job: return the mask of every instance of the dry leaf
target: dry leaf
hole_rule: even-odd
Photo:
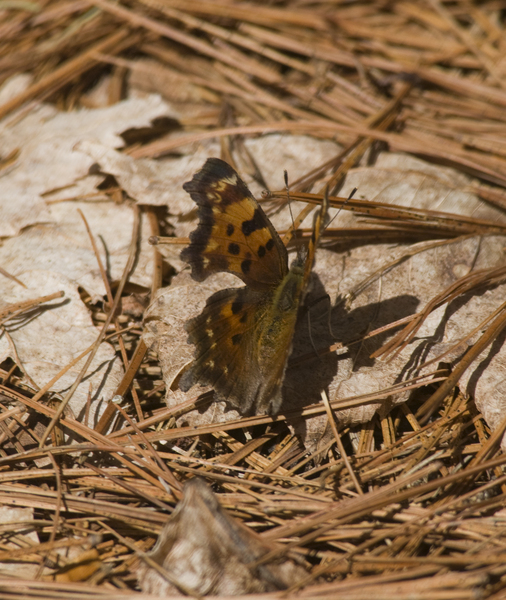
[[[6,305],[63,290],[66,296],[63,300],[8,325],[0,340],[0,361],[10,357],[19,362],[34,383],[41,388],[96,339],[99,330],[92,325],[89,312],[80,299],[78,288],[83,288],[95,301],[105,297],[105,289],[95,255],[78,209],[82,210],[98,243],[101,258],[113,281],[120,279],[127,261],[132,237],[133,211],[126,203],[120,206],[100,196],[88,202],[61,201],[74,195],[96,193],[95,186],[104,178],[87,174],[95,160],[78,149],[78,143],[94,143],[108,149],[124,146],[121,132],[127,129],[149,126],[156,117],[173,115],[170,108],[156,96],[126,101],[104,109],[60,112],[44,103],[18,120],[4,120],[0,125],[0,155],[5,155],[17,148],[20,152],[16,163],[3,173],[0,195],[0,236],[8,238],[0,248],[0,267],[26,284],[26,289],[2,277],[2,302]],[[90,425],[94,424],[102,406],[113,395],[122,375],[122,368],[110,344],[102,344],[86,377],[74,394],[70,407],[76,418],[82,418],[89,393],[93,401],[90,414]],[[141,248],[131,281],[147,287],[151,285],[152,252],[147,242],[150,232],[148,224],[144,219]],[[51,389],[62,394],[71,386],[83,363],[84,359],[63,376]],[[13,81],[2,89],[4,96],[19,91]],[[51,189],[59,189],[55,193],[47,194]]]
[[[95,341],[99,331],[93,324],[88,310],[80,299],[76,284],[62,275],[42,270],[26,271],[21,275],[27,289],[12,281],[4,279],[2,286],[2,304],[8,305],[64,290],[64,297],[7,323],[5,330],[0,337],[0,362],[10,357],[17,361],[16,354],[27,375],[40,387],[46,384],[69,363]],[[89,392],[92,400],[89,425],[93,426],[106,400],[112,396],[121,379],[123,369],[112,346],[107,343],[102,343],[88,371],[88,375],[77,389],[69,405],[75,417],[82,421]],[[72,385],[86,358],[74,365],[51,389],[62,394]]]
[[[134,215],[131,207],[126,204],[118,206],[109,200],[100,202],[58,202],[49,207],[48,216],[50,222],[36,225],[7,240],[0,249],[0,265],[7,271],[26,283],[24,273],[27,269],[31,270],[52,271],[60,274],[81,287],[95,300],[104,297],[106,292],[94,252],[89,237],[78,209],[82,211],[87,220],[98,247],[102,263],[108,266],[111,280],[116,282],[121,278],[129,253]],[[130,280],[134,283],[148,287],[151,282],[152,260],[152,250],[148,243],[150,231],[147,219],[143,219],[142,236],[139,255],[135,270]]]
[[[40,196],[52,189],[64,187],[87,175],[93,161],[90,157],[77,149],[76,145],[84,140],[91,140],[102,144],[109,148],[119,148],[125,144],[120,134],[128,128],[149,126],[152,120],[161,116],[171,116],[170,108],[155,95],[142,100],[130,100],[102,109],[59,112],[53,107],[43,104],[29,113],[21,120],[12,124],[9,120],[0,121],[0,156],[6,156],[14,150],[21,150],[16,162],[2,177],[2,185],[0,189],[0,237],[7,237],[15,235],[29,225],[51,222],[45,199]]]
[[[196,478],[185,483],[183,498],[161,532],[157,543],[148,556],[167,572],[167,578],[143,561],[137,572],[139,583],[143,591],[161,596],[173,594],[180,595],[184,589],[203,595],[227,595],[265,592],[285,589],[303,578],[307,573],[303,567],[290,558],[284,558],[264,564],[254,564],[264,555],[276,547],[265,542],[255,533],[230,516],[223,510],[214,494],[203,480]]]
[[[504,263],[504,238],[488,236],[483,238],[478,237],[455,242],[418,253],[371,284],[352,304],[351,310],[333,316],[333,329],[339,341],[345,342],[419,310],[436,295],[470,271],[494,267]],[[390,362],[372,361],[367,357],[391,336],[378,336],[351,350],[349,359],[339,361],[340,371],[330,387],[330,398],[334,400],[379,391],[402,379],[418,374],[414,369],[425,361],[436,357],[461,339],[504,301],[504,286],[469,299],[458,299],[449,307],[443,306],[430,316],[411,345]],[[355,170],[348,177],[344,194],[351,187],[358,187],[360,195],[369,193],[372,200],[451,211],[457,214],[502,221],[495,211],[466,190],[467,178],[451,169],[434,167],[411,157],[388,154],[374,167]],[[404,253],[405,247],[392,248],[386,245],[353,249],[348,253],[329,257],[330,263],[317,262],[316,269],[326,290],[334,301],[340,296],[346,296],[365,278]],[[338,412],[339,417],[347,421],[362,422],[369,420],[380,405],[374,404]],[[486,396],[479,395],[480,385],[473,391],[466,383],[479,366],[475,363],[460,382],[463,388],[474,396],[488,423],[493,425],[486,409]],[[394,401],[404,401],[408,395],[400,395]],[[389,410],[389,402],[383,401],[384,410]],[[449,362],[457,357],[444,357]],[[476,337],[465,345],[475,342]]]
[[[192,176],[210,153],[219,151],[217,145],[207,145],[199,148],[194,154],[177,159],[156,161],[151,159],[135,159],[114,149],[107,145],[87,140],[77,144],[77,148],[99,164],[101,172],[113,175],[124,190],[141,204],[156,206],[167,206],[171,214],[179,214],[187,212],[193,209],[193,204],[182,188],[182,183]]]

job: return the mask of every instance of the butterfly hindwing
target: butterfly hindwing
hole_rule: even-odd
[[[185,372],[179,384],[180,388],[185,392],[197,383],[210,385],[215,389],[218,399],[227,400],[237,407],[244,414],[249,413],[254,406],[257,413],[269,412],[271,401],[281,403],[280,388],[284,367],[279,366],[277,377],[273,378],[276,368],[275,361],[270,364],[271,369],[266,369],[265,360],[266,356],[258,353],[259,336],[263,329],[263,322],[268,312],[270,296],[245,287],[221,290],[211,296],[201,314],[187,322],[186,327],[189,334],[188,340],[195,345],[196,349],[194,361],[189,370]]]
[[[241,278],[247,286],[260,290],[267,290],[278,285],[288,271],[287,254],[284,246],[273,226],[247,187],[232,167],[220,159],[212,158],[207,160],[203,168],[195,174],[192,180],[183,186],[199,207],[199,226],[190,236],[190,244],[181,254],[181,258],[191,265],[193,278],[200,282],[213,272],[230,272]]]

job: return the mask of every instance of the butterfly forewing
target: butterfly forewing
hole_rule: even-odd
[[[215,158],[207,159],[203,168],[195,174],[192,180],[183,186],[199,207],[199,226],[190,236],[191,243],[181,254],[181,258],[191,265],[193,278],[200,282],[213,272],[230,272],[241,278],[247,286],[259,290],[268,290],[278,285],[288,271],[286,250],[277,233],[261,208],[237,173],[225,162]]]

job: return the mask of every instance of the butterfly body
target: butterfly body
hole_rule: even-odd
[[[281,283],[266,300],[266,305],[262,327],[258,329],[258,343],[264,350],[262,358],[273,358],[283,348],[289,346],[295,325],[299,305],[302,297],[303,271],[298,267],[290,270]]]
[[[277,414],[282,402],[282,385],[287,362],[292,346],[292,341],[299,308],[309,278],[322,219],[318,219],[318,231],[315,230],[307,257],[298,256],[289,269],[286,249],[270,221],[235,171],[226,163],[218,159],[208,159],[204,166],[184,188],[199,206],[199,226],[190,236],[190,244],[180,256],[191,265],[193,278],[200,282],[213,272],[231,272],[243,280],[247,286],[222,290],[211,296],[201,314],[187,322],[188,339],[196,348],[194,364],[183,374],[179,386],[185,391],[197,383],[213,385],[218,398],[226,400],[238,408],[242,414],[252,412]]]

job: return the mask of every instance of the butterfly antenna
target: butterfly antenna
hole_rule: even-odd
[[[353,197],[357,191],[357,190],[356,186],[351,192],[348,197],[328,224],[327,227],[331,224],[340,213],[346,205]]]
[[[291,218],[292,222],[292,229],[294,232],[295,226],[295,221],[293,215],[291,206],[291,202],[289,190],[288,178],[288,174],[286,170],[284,170],[284,177],[285,187],[287,195],[287,199]]]

